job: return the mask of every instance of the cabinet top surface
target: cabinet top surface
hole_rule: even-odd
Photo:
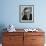
[[[18,32],[23,33],[21,32],[29,33],[27,32],[31,33],[45,33],[42,31],[32,31],[34,32],[30,31],[26,32],[24,29],[16,29],[16,32],[6,32],[9,33],[16,33]]]

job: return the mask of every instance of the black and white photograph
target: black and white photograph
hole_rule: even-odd
[[[34,22],[34,5],[20,5],[19,8],[19,15],[20,13],[19,18],[20,22],[25,22],[23,23],[28,22]]]

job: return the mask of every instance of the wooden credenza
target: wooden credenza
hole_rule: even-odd
[[[46,33],[42,32],[3,32],[3,40],[2,45],[5,46],[44,46],[44,40],[45,36],[44,38],[45,35],[44,34]]]

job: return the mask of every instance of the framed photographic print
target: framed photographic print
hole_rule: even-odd
[[[21,22],[24,23],[22,22],[26,23],[30,22],[34,22],[34,5],[20,5],[19,8],[19,18],[20,22]]]

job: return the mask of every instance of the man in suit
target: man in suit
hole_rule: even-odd
[[[24,8],[24,12],[23,10],[24,14],[22,18],[22,20],[32,20],[32,14],[30,8]]]

